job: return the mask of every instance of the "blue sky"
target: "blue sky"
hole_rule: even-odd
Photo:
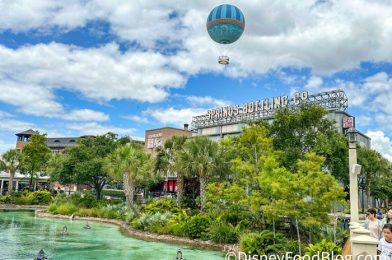
[[[240,40],[227,49],[213,43],[206,31],[206,20],[210,10],[223,2],[217,1],[178,1],[171,0],[159,1],[71,0],[67,1],[33,0],[0,1],[0,153],[15,146],[15,133],[31,128],[46,132],[50,136],[77,136],[85,134],[100,134],[110,131],[140,139],[144,137],[144,130],[166,126],[182,127],[183,123],[190,123],[192,116],[203,114],[208,109],[228,104],[236,104],[281,95],[288,95],[297,90],[308,90],[311,94],[330,89],[342,88],[350,99],[348,112],[357,117],[357,128],[372,138],[372,146],[392,161],[392,50],[390,46],[392,39],[392,2],[383,0],[295,1],[226,1],[236,5],[243,11],[246,20],[245,31]],[[222,53],[230,55],[231,64],[225,67],[217,64],[217,57]]]

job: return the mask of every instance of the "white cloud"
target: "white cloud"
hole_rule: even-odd
[[[210,96],[203,96],[205,97],[197,96],[188,96],[186,98],[189,103],[196,106],[205,105],[220,107],[230,104],[230,102],[223,100],[214,98]]]
[[[148,123],[148,119],[146,117],[142,116],[135,115],[131,115],[129,116],[125,116],[122,118],[128,119],[137,123]]]
[[[167,125],[168,124],[172,124],[178,127],[182,127],[184,123],[190,124],[192,120],[192,117],[195,116],[206,113],[206,109],[194,108],[190,108],[176,109],[172,107],[165,109],[150,109],[143,112],[143,114],[148,115],[152,117],[159,122]]]
[[[321,77],[313,76],[311,77],[310,77],[307,83],[304,88],[307,89],[314,91],[318,91],[323,84],[323,79]]]
[[[57,103],[54,95],[49,89],[39,85],[24,83],[9,80],[5,80],[0,82],[0,101],[13,105],[19,108],[21,112],[28,114],[37,115],[43,115],[47,113],[54,114],[61,112],[62,108],[61,104]],[[10,74],[3,71],[2,66],[4,61],[0,62],[0,78]],[[19,69],[15,65],[15,70]],[[17,75],[22,78],[22,75]],[[0,54],[1,52],[1,46],[0,48]],[[7,68],[8,71],[11,68]]]
[[[369,131],[365,134],[368,135],[372,140],[372,148],[376,150],[382,154],[384,158],[385,158],[392,162],[392,140],[388,137],[381,131]]]
[[[63,116],[62,117],[67,120],[76,121],[97,121],[102,122],[100,121],[105,121],[109,120],[109,116],[108,115],[101,112],[96,111],[88,109],[80,109],[76,110],[73,110],[69,113],[68,113]]]
[[[0,130],[2,130],[8,132],[14,133],[27,130],[27,129],[34,128],[34,124],[27,122],[21,121],[14,118],[12,114],[5,112],[0,110],[0,122],[1,120],[0,126]]]
[[[288,66],[312,68],[314,72],[329,73],[357,67],[361,61],[390,61],[392,57],[389,44],[392,40],[392,24],[391,20],[392,6],[388,1],[347,0],[331,1],[315,4],[315,0],[293,1],[227,1],[235,4],[241,8],[246,18],[246,27],[244,35],[228,52],[231,57],[232,65],[225,69],[217,64],[216,60],[221,50],[215,46],[209,38],[205,28],[206,19],[210,10],[221,2],[217,0],[183,1],[166,0],[146,1],[94,0],[71,0],[66,2],[46,0],[15,0],[0,2],[0,30],[27,31],[34,29],[45,31],[59,27],[68,30],[84,26],[87,22],[96,20],[108,22],[112,33],[122,40],[138,43],[141,47],[158,51],[175,46],[182,51],[172,56],[172,65],[188,74],[193,74],[205,71],[217,71],[233,76],[243,76],[255,73],[263,73],[272,68]],[[171,43],[166,47],[163,43]]]
[[[86,123],[76,123],[67,125],[67,128],[73,130],[77,131],[80,135],[101,135],[110,132],[121,135],[131,136],[137,131],[133,128],[124,128],[107,125],[103,125],[95,122],[88,122]]]
[[[184,82],[183,76],[169,68],[167,57],[158,53],[137,51],[133,52],[121,53],[117,44],[110,44],[97,48],[85,49],[54,43],[47,45],[26,46],[15,50],[0,46],[0,55],[2,59],[0,63],[0,78],[13,78],[13,85],[16,86],[15,92],[23,92],[21,88],[28,83],[34,85],[39,85],[45,95],[49,96],[54,89],[60,88],[78,92],[87,98],[100,101],[108,101],[114,99],[132,99],[144,102],[156,102],[164,100],[167,95],[165,88],[182,86]]]
[[[65,30],[73,29],[84,25],[90,19],[99,18],[100,13],[95,13],[91,5],[91,1],[75,0],[69,0],[65,2],[61,1],[39,0],[32,1],[26,0],[16,0],[14,1],[0,1],[0,8],[1,12],[0,19],[0,31],[9,29],[15,32],[23,32],[34,29],[39,29],[43,31],[47,31],[53,27],[59,27]]]
[[[6,141],[0,139],[0,156],[5,152],[10,149],[15,149],[15,141],[14,143],[10,143]]]
[[[355,120],[356,124],[362,126],[362,127],[367,126],[373,121],[373,118],[371,116],[367,115],[359,115],[361,116],[357,116]]]

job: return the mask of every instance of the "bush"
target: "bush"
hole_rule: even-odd
[[[11,196],[9,195],[3,195],[5,196],[0,196],[0,203],[4,203],[7,204],[11,203]]]
[[[97,213],[98,217],[102,218],[115,219],[119,218],[119,215],[117,211],[113,209],[106,207],[102,207],[97,210]]]
[[[69,197],[66,197],[68,196],[64,193],[62,193],[58,195],[54,198],[52,203],[60,205],[59,204],[65,203],[69,201]]]
[[[164,213],[156,212],[158,213],[150,214],[142,214],[139,218],[132,221],[131,224],[134,228],[140,229],[144,230],[161,234],[166,233],[166,229],[165,226],[168,221],[172,216],[172,214],[168,212]]]
[[[233,243],[237,243],[239,239],[239,226],[235,227],[231,224],[230,223],[228,224],[224,222],[219,222],[219,223],[212,225],[209,230],[209,236],[211,240],[217,243],[227,243],[231,244]]]
[[[176,201],[173,199],[167,198],[163,198],[161,199],[153,200],[146,205],[144,209],[144,212],[147,214],[164,213],[164,212],[177,213],[180,211],[176,204]]]
[[[318,253],[327,252],[333,253],[336,255],[341,254],[342,252],[342,248],[334,243],[335,242],[330,242],[325,239],[322,240],[322,241],[313,245],[314,244],[311,244],[307,247],[305,249],[305,254],[311,256],[318,255]]]
[[[252,221],[252,217],[251,213],[245,212],[237,212],[227,211],[222,214],[221,213],[220,219],[224,222],[226,222],[236,226],[239,224],[241,227],[242,228],[251,228],[254,222]]]
[[[185,210],[181,210],[181,211],[169,219],[164,228],[166,234],[172,234],[178,236],[183,236],[184,234],[184,229],[185,223],[189,217],[186,211]]]
[[[125,195],[123,190],[104,189],[102,191],[102,195],[104,196],[108,196],[116,198],[122,198],[120,199],[125,200]]]
[[[45,190],[39,190],[41,191],[37,191],[29,193],[27,197],[28,197],[31,202],[31,204],[38,205],[44,204],[46,205],[50,203],[52,199],[52,196],[50,192]]]
[[[210,226],[210,219],[205,215],[197,215],[188,219],[185,223],[183,231],[184,235],[189,237],[192,238],[200,238],[204,240],[208,239],[208,230]]]
[[[269,230],[264,230],[260,233],[251,233],[245,234],[240,237],[240,247],[241,251],[251,255],[258,254],[256,255],[278,254],[283,253],[287,250],[286,246],[287,240],[281,233],[276,233],[274,239],[274,233]]]
[[[92,208],[96,206],[97,205],[97,201],[95,196],[90,192],[84,192],[82,195],[82,197],[79,203],[80,206],[87,208]]]
[[[24,205],[39,204],[37,203],[33,203],[32,198],[30,196],[26,196],[22,195],[23,196],[17,197],[14,199],[14,203],[18,205]]]
[[[74,214],[76,215],[86,217],[96,217],[98,216],[97,211],[95,208],[88,209],[86,208],[81,208]]]
[[[57,212],[57,204],[53,203],[49,205],[48,210],[49,213],[56,214]]]
[[[71,215],[77,211],[79,209],[72,203],[68,202],[63,204],[62,204],[58,206],[55,213],[63,215]]]

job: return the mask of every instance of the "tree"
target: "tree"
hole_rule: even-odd
[[[172,173],[176,173],[177,179],[177,204],[180,208],[182,206],[184,190],[184,173],[178,165],[177,155],[178,155],[187,139],[187,137],[183,136],[174,136],[166,141],[163,147],[158,147],[156,156],[155,161],[155,172],[162,172],[168,174]]]
[[[381,173],[375,180],[373,185],[371,187],[371,195],[378,199],[380,201],[379,205],[382,206],[382,200],[384,203],[384,207],[388,207],[389,203],[389,201],[392,197],[392,163],[384,159],[385,161],[384,162],[389,165],[386,169],[386,171]]]
[[[333,176],[348,186],[348,177],[347,173],[348,163],[348,148],[347,141],[344,136],[337,132],[332,122],[326,118],[327,112],[324,108],[310,103],[302,103],[299,107],[289,108],[282,108],[275,114],[275,118],[272,124],[265,124],[269,131],[269,136],[273,138],[274,149],[283,151],[282,162],[285,167],[294,173],[297,168],[297,161],[304,159],[306,153],[313,151],[325,158],[323,167],[329,170]]]
[[[16,172],[20,167],[21,162],[22,158],[21,154],[18,150],[14,149],[10,149],[4,153],[0,159],[0,169],[7,171],[10,175],[8,187],[8,193],[11,193],[13,190],[13,180]]]
[[[151,169],[151,164],[149,156],[148,156],[140,145],[125,145],[118,148],[112,153],[106,159],[105,167],[113,179],[118,180],[123,180],[125,194],[128,207],[133,210],[133,211],[137,216],[138,214],[134,206],[134,194],[136,186],[150,177]]]
[[[178,155],[178,163],[179,167],[182,171],[190,176],[195,175],[199,177],[200,188],[201,210],[204,211],[206,204],[206,193],[208,182],[212,175],[217,172],[217,170],[221,165],[219,154],[219,147],[218,143],[211,140],[206,137],[195,137],[186,141],[182,150]]]
[[[364,147],[358,147],[358,163],[363,166],[361,171],[364,177],[365,182],[364,187],[366,191],[367,197],[367,206],[371,207],[370,199],[372,187],[376,190],[381,191],[381,187],[385,185],[382,184],[388,179],[388,171],[390,174],[390,162],[383,158],[381,154],[374,150]],[[390,185],[390,181],[385,184]],[[384,189],[384,193],[389,189]],[[380,188],[377,187],[380,186]]]
[[[272,138],[267,137],[267,128],[261,125],[253,125],[253,126],[245,128],[238,138],[236,148],[238,152],[237,156],[232,162],[232,169],[236,177],[237,182],[246,187],[246,194],[250,195],[255,187],[254,184],[255,179],[262,169],[262,165],[267,155],[274,154],[278,157],[278,153],[273,149]]]
[[[53,153],[48,162],[47,168],[47,172],[50,177],[51,182],[52,181],[56,181],[63,185],[68,185],[75,184],[76,183],[75,176],[74,167],[75,163],[71,160],[67,158],[64,154],[59,154]],[[68,190],[70,194],[70,187]]]
[[[46,146],[46,134],[41,134],[38,132],[32,135],[30,142],[26,145],[22,151],[23,157],[21,168],[21,171],[30,175],[29,190],[32,191],[33,189],[33,181],[37,176],[38,173],[43,173],[46,168],[47,162],[49,158],[51,153],[50,149]]]
[[[117,136],[111,132],[103,135],[99,135],[95,137],[87,137],[79,139],[77,146],[65,149],[64,154],[66,158],[63,165],[63,173],[70,177],[77,184],[83,184],[95,189],[97,199],[101,199],[101,192],[103,188],[109,181],[109,176],[107,172],[104,168],[105,157],[114,151],[117,146],[116,140]]]
[[[297,160],[297,172],[291,172],[281,166],[274,156],[270,156],[266,159],[258,181],[263,194],[268,194],[270,199],[270,203],[262,205],[265,217],[271,219],[285,216],[291,218],[295,224],[300,246],[299,225],[300,222],[306,225],[312,225],[322,223],[329,223],[328,213],[332,211],[336,204],[344,204],[344,200],[345,194],[342,188],[331,174],[322,171],[322,166],[324,162],[324,158],[315,154],[314,152],[306,153],[304,160]]]

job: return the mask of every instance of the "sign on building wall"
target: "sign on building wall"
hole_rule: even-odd
[[[342,123],[343,133],[345,135],[347,135],[347,132],[349,128],[355,128],[355,118],[353,117],[346,117],[342,119]]]
[[[347,118],[343,118],[343,122],[342,123],[343,129],[347,129],[355,127],[354,122],[354,118],[352,117],[345,117]]]
[[[150,149],[152,149],[161,146],[162,142],[162,133],[155,133],[157,134],[152,134],[147,136],[147,148]]]

